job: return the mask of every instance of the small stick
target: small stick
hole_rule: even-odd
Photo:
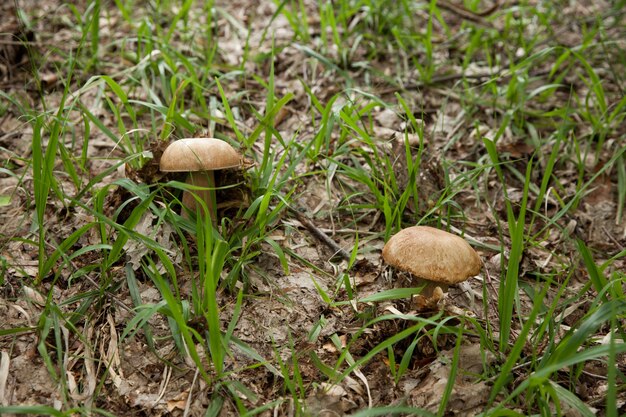
[[[314,237],[326,245],[334,251],[333,257],[337,255],[344,259],[348,261],[351,259],[351,255],[342,248],[326,234],[318,228],[299,211],[293,208],[290,208],[290,211],[295,214],[297,219]]]
[[[491,23],[485,20],[484,17],[489,16],[498,9],[500,5],[498,0],[497,2],[489,8],[479,12],[475,12],[471,11],[460,5],[455,4],[444,0],[441,0],[436,4],[441,8],[449,11],[456,14],[462,18],[482,25],[488,27],[492,27]]]

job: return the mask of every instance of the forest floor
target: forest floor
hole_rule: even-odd
[[[624,1],[336,1],[103,1],[18,0],[0,4],[0,185],[0,414],[155,416],[248,415],[518,415],[617,416],[626,412],[626,351],[624,335],[626,260],[626,25]],[[421,290],[409,274],[388,266],[380,255],[385,242],[402,228],[417,225],[436,227],[464,237],[482,257],[481,274],[449,289],[439,304],[420,310],[413,296]],[[183,213],[181,193],[189,191],[184,174],[159,172],[160,155],[168,144],[180,138],[212,136],[227,141],[242,155],[243,167],[217,174],[218,225]]]

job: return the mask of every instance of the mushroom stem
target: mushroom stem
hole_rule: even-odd
[[[214,226],[216,225],[217,217],[216,197],[214,173],[211,169],[206,171],[191,172],[188,177],[186,183],[192,185],[204,188],[200,190],[195,190],[185,191],[183,195],[183,217],[188,217],[188,211],[198,213],[202,213],[201,205],[198,204],[192,193],[195,193],[207,206],[211,220]]]
[[[420,286],[424,285],[420,295],[424,297],[431,298],[434,296],[437,297],[441,292],[436,290],[438,287],[442,292],[446,292],[448,288],[448,285],[431,281],[424,279],[413,277],[414,281]]]
[[[436,309],[439,302],[443,297],[444,293],[448,289],[448,285],[414,277],[415,282],[419,285],[424,285],[424,286],[420,294],[414,296],[414,302],[418,311],[422,311]]]

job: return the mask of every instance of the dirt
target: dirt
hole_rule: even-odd
[[[315,175],[300,180],[294,203],[318,229],[348,252],[353,248],[355,230],[360,229],[360,251],[353,269],[291,214],[283,214],[270,237],[309,263],[290,257],[286,273],[270,245],[264,244],[247,272],[250,282],[233,335],[268,361],[260,366],[236,345],[226,361],[227,381],[211,386],[198,375],[194,364],[180,356],[170,336],[170,325],[161,314],[148,321],[156,346],[148,346],[143,331],[121,340],[134,306],[127,283],[125,266],[118,262],[107,271],[99,270],[100,259],[94,251],[57,263],[46,276],[39,276],[39,259],[31,158],[33,130],[15,104],[2,103],[0,119],[0,196],[10,197],[0,208],[0,405],[43,405],[67,409],[73,406],[102,408],[115,415],[173,416],[203,415],[206,408],[223,400],[220,416],[239,414],[236,398],[249,409],[272,403],[261,415],[294,415],[294,396],[306,405],[311,415],[332,416],[349,414],[370,406],[408,405],[436,412],[450,375],[456,338],[448,333],[433,340],[428,332],[421,333],[405,374],[395,382],[386,349],[337,384],[319,370],[316,359],[332,367],[347,345],[355,358],[361,358],[382,342],[414,324],[398,317],[415,314],[428,318],[438,311],[416,312],[410,300],[331,306],[320,294],[327,293],[337,300],[346,300],[345,288],[337,292],[339,275],[346,271],[362,297],[390,289],[400,273],[382,265],[384,221],[373,210],[357,221],[340,209],[345,190]],[[256,59],[248,59],[245,70],[253,74],[268,74],[270,41],[260,35],[269,27],[281,49],[276,59],[276,94],[295,94],[275,125],[282,138],[295,138],[303,144],[313,139],[319,120],[311,121],[311,102],[298,79],[303,79],[321,103],[326,103],[344,87],[315,60],[291,42],[294,30],[272,2],[220,2],[218,66],[225,70],[240,65],[247,40]],[[72,16],[62,1],[17,1],[32,26],[22,27],[11,1],[0,4],[0,34],[0,87],[27,108],[57,110],[64,86],[64,62],[80,41]],[[408,224],[430,210],[442,196],[446,181],[460,180],[457,162],[476,163],[486,156],[478,138],[494,136],[498,130],[492,108],[485,104],[484,114],[466,115],[450,85],[418,86],[407,82],[403,91],[416,115],[422,115],[427,128],[418,203],[409,202],[405,215]],[[583,266],[573,261],[577,249],[571,236],[582,238],[602,263],[626,248],[626,219],[617,219],[617,176],[612,172],[600,175],[578,205],[547,230],[539,220],[531,232],[547,235],[541,245],[529,247],[523,255],[521,277],[529,283],[542,272],[562,281],[574,269],[569,295],[577,294],[588,278]],[[504,247],[511,248],[500,181],[493,175],[480,185],[486,196],[478,200],[469,183],[454,196],[454,204],[462,207],[465,218],[451,220],[448,225],[464,232],[477,248],[485,266],[478,277],[449,291],[441,308],[458,325],[458,316],[468,316],[497,328],[497,288],[509,250],[499,253],[498,223],[504,232]],[[84,150],[88,157],[79,172],[84,184],[100,175],[98,189],[106,188],[102,202],[106,214],[125,222],[135,205],[130,190],[111,185],[124,177],[149,187],[158,182],[181,178],[159,174],[156,168],[164,142],[155,140],[160,131],[142,135],[153,157],[140,169],[119,162],[126,153],[94,126]],[[458,345],[460,360],[446,415],[471,416],[484,409],[491,382],[478,377],[500,360],[483,351],[477,337],[471,337]],[[115,74],[127,65],[114,48],[131,32],[112,3],[104,2],[108,10],[101,23],[100,41],[110,61],[88,71],[78,70],[69,87],[105,126],[116,132],[117,120],[99,101],[95,89],[77,92],[95,72]],[[576,161],[563,159],[553,172],[567,187],[551,191],[539,211],[549,218],[561,209],[561,201],[572,197],[580,175],[588,181],[610,158],[624,132],[615,131],[604,144],[597,160],[585,160],[582,174]],[[370,132],[379,151],[394,156],[393,169],[403,187],[408,163],[403,142],[406,124],[398,112],[377,108]],[[97,219],[78,204],[58,200],[54,188],[44,217],[48,255],[74,232]],[[184,296],[190,295],[194,274],[183,261],[176,232],[155,216],[145,215],[135,229],[172,251]],[[150,252],[146,246],[130,240],[124,247],[126,264],[138,275],[140,297],[144,303],[159,303],[160,295],[148,277],[141,276],[140,261]],[[518,132],[507,131],[497,150],[522,174],[536,147]],[[607,390],[600,385],[607,369],[587,369],[577,392],[585,402],[599,408]],[[263,109],[266,91],[250,76],[223,85],[229,97],[245,89],[245,101]],[[84,204],[96,204],[96,193],[82,192],[61,164],[54,169],[59,188]],[[222,194],[222,215],[236,211],[241,204],[249,204],[249,189]],[[382,76],[369,81],[375,93],[392,103],[397,89]],[[218,295],[224,329],[230,324],[235,294],[224,291]],[[591,293],[563,315],[563,324],[571,326],[584,314],[592,298]],[[102,242],[96,226],[77,239],[67,253]],[[515,206],[522,200],[521,183],[507,170],[508,196]],[[281,363],[295,379],[294,362],[302,382],[295,396],[286,390]],[[241,100],[241,129],[248,135],[258,124],[255,114],[246,111]],[[455,31],[464,22],[461,15],[446,9],[443,16]],[[393,346],[392,355],[398,362],[411,345],[411,338]],[[394,76],[383,55],[370,64],[389,77]],[[365,84],[363,72],[357,65],[346,69],[357,85]],[[387,313],[397,318],[372,324],[360,335],[362,324]],[[236,137],[226,123],[218,120],[213,133]],[[63,139],[79,150],[84,145],[78,132]],[[321,168],[313,163],[296,168],[298,176]],[[360,183],[343,178],[341,186],[367,191]],[[557,105],[548,102],[530,104],[529,113]],[[250,33],[229,23],[225,16],[250,25]],[[312,22],[317,18],[317,5],[304,1]],[[352,64],[368,60],[366,52],[357,48]],[[578,91],[588,88],[575,76],[567,81]],[[626,270],[624,257],[613,262],[610,271]],[[569,33],[565,43],[577,44],[582,31]],[[413,158],[419,146],[414,133],[409,133]],[[79,132],[83,126],[76,111],[70,117]],[[176,34],[175,42],[186,51],[184,34]],[[579,9],[563,11],[573,23]],[[449,141],[460,132],[472,140]],[[352,203],[369,203],[368,197],[357,196]],[[105,290],[109,295],[91,298],[87,295]],[[454,54],[452,47],[448,55],[433,58],[444,62]],[[621,94],[607,83],[609,97]],[[77,2],[76,8],[84,13],[86,2]],[[257,154],[263,150],[257,145],[247,151]],[[557,104],[569,97],[556,94]],[[30,50],[13,39],[29,42]],[[541,184],[541,171],[532,182]],[[585,125],[576,133],[584,137]],[[585,17],[593,12],[583,7]]]

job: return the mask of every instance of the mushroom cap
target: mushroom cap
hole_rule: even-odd
[[[186,172],[218,170],[239,167],[241,164],[241,156],[233,147],[223,140],[212,138],[185,138],[173,142],[166,148],[161,157],[160,164],[160,170],[164,172]]]
[[[477,253],[465,240],[458,236],[445,231],[425,226],[414,226],[402,230],[390,238],[383,249],[383,257],[386,262],[402,270],[407,271],[420,278],[448,285],[458,283],[478,274],[481,268],[481,261]]]

